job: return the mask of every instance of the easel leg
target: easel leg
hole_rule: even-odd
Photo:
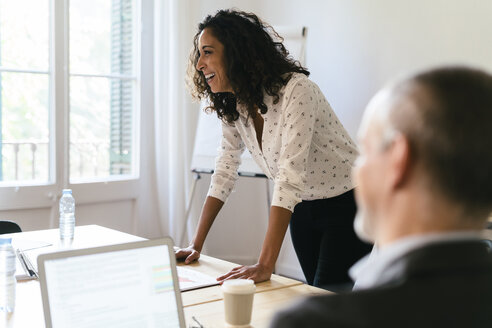
[[[178,245],[183,246],[183,242],[185,241],[186,234],[188,229],[187,228],[190,213],[195,192],[197,181],[201,179],[200,173],[196,172],[194,172],[193,178],[193,182],[191,187],[188,199],[188,202],[185,213],[185,217],[181,238]]]

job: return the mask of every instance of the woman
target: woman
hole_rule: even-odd
[[[249,278],[257,282],[268,280],[272,274],[289,221],[293,243],[307,281],[310,285],[323,286],[349,282],[347,270],[357,260],[369,251],[369,246],[359,241],[353,230],[353,221],[356,210],[352,188],[351,167],[357,155],[355,146],[316,84],[308,79],[309,72],[290,57],[282,43],[274,40],[271,36],[283,40],[254,14],[230,10],[220,10],[213,16],[208,16],[200,25],[194,39],[194,51],[190,59],[190,68],[193,72],[194,97],[210,99],[209,110],[214,111],[222,121],[223,137],[208,195],[202,210],[197,229],[189,247],[178,250],[176,256],[188,263],[198,259],[209,229],[234,185],[242,151],[247,148],[261,169],[275,183],[267,232],[257,265],[237,267],[217,279],[221,281],[232,278]]]

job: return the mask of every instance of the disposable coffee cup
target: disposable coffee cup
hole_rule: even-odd
[[[225,322],[227,327],[249,327],[251,320],[253,300],[256,287],[253,280],[239,279],[234,279],[232,280],[226,280],[221,287],[224,298],[225,316]]]

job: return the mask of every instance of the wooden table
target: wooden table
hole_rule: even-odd
[[[251,324],[253,328],[268,327],[274,314],[280,309],[303,297],[329,293],[331,292],[304,284],[256,293],[255,294],[253,304],[252,319]],[[186,324],[193,323],[192,317],[194,316],[205,328],[212,328],[225,327],[224,320],[224,308],[223,299],[217,301],[196,305],[184,308]]]
[[[202,255],[198,262],[186,266],[206,274],[217,277],[222,275],[238,265],[238,264],[225,261],[208,256]],[[188,291],[182,293],[182,297],[183,305],[185,308],[190,306],[222,300],[222,294],[220,290],[220,286],[213,286],[211,287]],[[275,290],[293,286],[302,285],[303,283],[299,281],[277,275],[272,275],[271,279],[268,281],[256,284],[256,293],[261,293],[267,291]],[[180,266],[185,264],[178,263]]]
[[[271,280],[266,282],[258,283],[254,301],[252,323],[253,327],[266,327],[276,310],[297,298],[313,294],[327,293],[327,291],[306,285],[299,281],[276,275],[272,275]],[[224,327],[223,300],[219,285],[205,288],[183,292],[182,297],[187,325],[194,323],[190,317],[194,316],[206,327]],[[0,319],[0,327],[27,327],[32,328],[45,326],[39,282],[36,280],[16,283],[16,308],[14,313]],[[92,247],[143,240],[143,238],[95,225],[76,227],[75,237],[70,249]],[[15,240],[38,241],[51,242],[52,246],[41,248],[35,252],[42,253],[65,249],[68,247],[59,243],[59,229],[49,229],[8,235]],[[238,265],[233,263],[202,255],[199,261],[187,266],[193,269],[212,276],[219,276]]]

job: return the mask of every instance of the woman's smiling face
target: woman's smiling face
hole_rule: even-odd
[[[204,74],[207,83],[213,93],[225,92],[229,92],[233,93],[233,91],[226,73],[224,53],[224,47],[213,34],[209,28],[205,28],[200,35],[198,43],[198,49],[200,56],[195,68]]]

